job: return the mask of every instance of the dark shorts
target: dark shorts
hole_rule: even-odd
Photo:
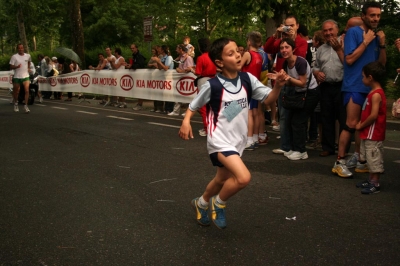
[[[224,167],[224,166],[218,159],[218,152],[214,152],[216,153],[209,154],[211,162],[212,162],[213,166]],[[231,155],[239,155],[239,153],[235,151],[225,151],[223,152],[219,152],[222,154],[226,157],[230,156]]]
[[[13,78],[12,80],[13,84],[22,84],[27,81],[29,81],[29,77],[25,77],[27,78]]]
[[[343,92],[343,105],[345,106],[349,103],[350,99],[352,99],[354,103],[360,105],[362,107],[368,94],[367,93],[349,92]]]
[[[258,101],[253,99],[251,99],[250,102],[249,106],[249,110],[256,109],[258,108]]]

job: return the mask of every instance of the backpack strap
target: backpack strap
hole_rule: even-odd
[[[252,88],[250,78],[248,74],[249,73],[243,72],[239,72],[239,75],[241,82],[242,87],[244,87],[247,93],[247,99],[248,103],[249,103],[252,97]]]

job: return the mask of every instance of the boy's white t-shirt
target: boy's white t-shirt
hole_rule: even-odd
[[[21,64],[21,67],[19,68],[14,69],[14,78],[24,79],[25,78],[29,77],[29,66],[28,62],[31,62],[31,58],[30,54],[23,53],[25,54],[23,55],[21,55],[17,53],[12,56],[9,63],[11,65],[17,66]]]
[[[221,75],[216,75],[223,86],[222,96],[218,104],[218,113],[214,113],[213,108],[207,107],[207,148],[209,154],[226,151],[237,151],[241,157],[246,145],[247,139],[248,106],[247,93],[239,77],[236,85]],[[189,107],[191,111],[195,111],[199,109],[210,102],[211,96],[211,88],[208,80],[201,88],[200,92],[190,104]],[[264,101],[272,90],[261,83],[256,77],[248,72],[252,89],[252,98],[260,101]],[[227,112],[229,107],[232,104],[238,108],[238,104],[241,109],[232,116],[232,113]]]

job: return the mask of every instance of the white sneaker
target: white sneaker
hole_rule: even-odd
[[[308,159],[308,155],[307,152],[299,153],[301,152],[295,151],[293,153],[286,157],[290,160],[293,160]]]
[[[124,102],[123,103],[119,103],[121,104],[117,107],[122,108],[127,108],[127,104]]]
[[[40,97],[39,99],[39,103],[43,103],[43,97]]]
[[[275,125],[277,126],[273,126],[272,129],[274,131],[280,131],[280,125]]]
[[[19,109],[18,104],[14,104],[14,112],[19,112]]]
[[[26,113],[30,113],[30,111],[27,105],[24,105],[25,114]]]
[[[293,152],[294,154],[294,151],[290,150],[288,152],[284,152],[283,156],[284,155],[286,157],[290,156]]]
[[[199,130],[199,135],[202,136],[207,136],[207,134],[206,130],[202,129]]]
[[[281,149],[274,149],[271,151],[275,154],[283,154],[287,151],[285,151]]]
[[[182,113],[181,116],[185,117],[186,113]]]
[[[179,113],[177,113],[173,111],[168,114],[170,116],[179,116]]]

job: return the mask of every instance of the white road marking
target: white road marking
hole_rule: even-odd
[[[384,147],[384,149],[396,150],[400,150],[400,148],[388,147]]]
[[[148,122],[148,124],[157,125],[163,126],[166,127],[176,128],[180,128],[180,126],[176,126],[167,124],[158,123],[152,122]]]
[[[97,115],[98,113],[89,112],[83,111],[77,111],[75,112],[81,113],[93,115]]]
[[[122,120],[126,120],[131,121],[135,119],[132,119],[123,117],[111,116],[106,116],[109,118],[113,118]]]
[[[6,101],[10,101],[10,99],[6,99],[0,98],[0,100]]]
[[[53,107],[55,106],[51,107],[51,108],[63,110],[67,110],[67,108],[59,107]]]

